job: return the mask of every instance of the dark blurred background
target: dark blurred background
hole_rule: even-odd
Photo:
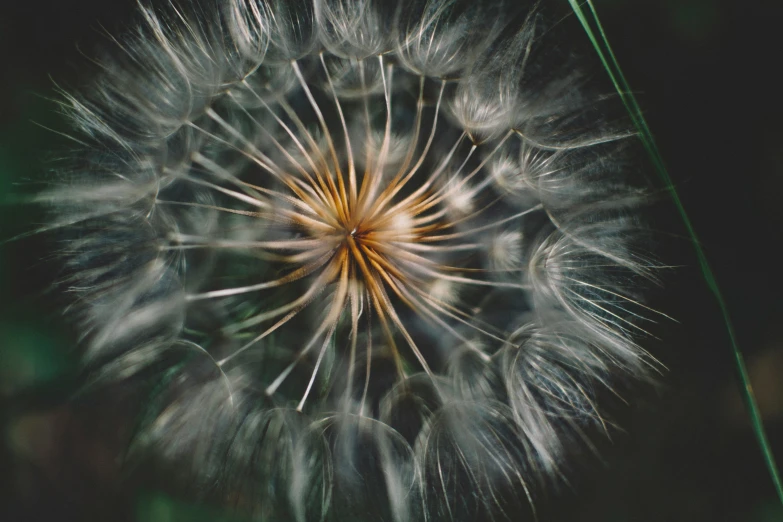
[[[783,286],[779,253],[783,230],[783,101],[780,77],[783,6],[778,2],[697,0],[595,0],[595,4],[620,63],[645,112],[660,149],[714,269],[733,318],[773,449],[783,463]],[[542,522],[553,520],[662,522],[783,521],[783,513],[744,412],[727,335],[717,306],[703,283],[692,249],[673,207],[664,198],[654,211],[654,226],[660,233],[659,259],[677,267],[662,274],[665,283],[652,304],[680,322],[662,321],[655,331],[662,341],[651,343],[651,350],[669,369],[658,388],[627,397],[631,406],[619,415],[625,432],[614,433],[611,444],[602,445],[603,460],[575,474],[573,490],[565,489],[541,506]],[[49,520],[161,522],[234,519],[127,477],[119,462],[132,425],[131,406],[101,403],[100,397],[74,402],[64,401],[72,391],[76,365],[72,350],[77,334],[61,319],[62,296],[46,291],[57,267],[44,259],[52,247],[42,235],[0,245],[0,520],[12,522]],[[66,128],[56,112],[53,83],[78,87],[84,80],[86,57],[106,42],[102,28],[114,34],[126,27],[135,7],[132,0],[0,0],[0,240],[22,233],[43,218],[32,206],[19,206],[18,194],[29,193],[64,140],[55,131]]]

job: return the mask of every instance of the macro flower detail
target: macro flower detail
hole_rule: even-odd
[[[81,133],[81,158],[62,182],[42,197],[54,208],[54,226],[64,230],[67,287],[83,330],[84,360],[91,383],[135,379],[157,383],[133,449],[186,468],[207,497],[256,514],[259,520],[443,520],[516,519],[534,510],[536,491],[565,472],[568,446],[582,443],[588,427],[605,425],[597,400],[619,379],[643,377],[654,362],[635,342],[648,310],[636,295],[652,264],[635,246],[640,228],[635,219],[645,193],[631,186],[625,128],[615,123],[571,56],[550,41],[557,35],[534,7],[448,0],[406,1],[394,6],[368,0],[228,0],[217,5],[186,3],[158,11],[142,7],[143,24],[120,43],[121,51],[100,62],[103,72],[81,96],[66,95],[68,111]]]

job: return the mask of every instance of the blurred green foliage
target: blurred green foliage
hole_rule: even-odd
[[[185,503],[168,496],[158,493],[144,493],[139,496],[136,506],[135,522],[248,522],[246,519],[231,515],[212,508]]]
[[[24,390],[39,387],[71,373],[74,367],[74,362],[69,356],[62,339],[58,339],[49,332],[43,331],[34,323],[16,323],[0,322],[0,344],[3,348],[0,354],[0,395],[11,396]]]
[[[54,103],[22,86],[18,86],[13,95],[14,106],[9,118],[0,124],[0,286],[2,298],[0,302],[0,396],[7,397],[14,393],[52,382],[73,371],[74,364],[67,346],[68,340],[60,334],[47,306],[46,282],[30,278],[43,266],[44,253],[41,238],[24,239],[24,235],[36,227],[42,220],[40,209],[29,203],[43,176],[47,160],[64,139],[50,129],[63,128],[63,123]]]

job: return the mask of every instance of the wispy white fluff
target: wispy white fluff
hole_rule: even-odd
[[[202,493],[266,520],[515,520],[532,512],[540,489],[565,475],[569,451],[610,426],[600,400],[620,379],[643,378],[654,362],[640,346],[654,312],[643,303],[643,282],[652,278],[653,262],[643,253],[638,215],[646,195],[629,184],[625,129],[601,111],[614,100],[598,96],[549,29],[545,15],[515,3],[406,0],[395,6],[372,0],[230,0],[217,6],[186,3],[140,9],[140,26],[99,61],[102,71],[90,87],[63,100],[82,145],[72,168],[40,200],[54,209],[50,228],[63,230],[64,287],[74,296],[72,310],[83,332],[84,360],[90,384],[152,376],[159,384],[130,455],[148,452],[190,473]]]

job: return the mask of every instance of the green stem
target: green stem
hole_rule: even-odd
[[[765,432],[761,415],[753,391],[742,353],[738,344],[727,306],[691,221],[674,186],[640,108],[625,78],[613,52],[599,19],[592,0],[585,0],[597,32],[598,37],[580,4],[575,0],[568,0],[574,12],[581,23],[588,36],[639,133],[642,142],[667,190],[668,190],[692,241],[701,270],[707,286],[718,303],[726,328],[733,354],[737,371],[743,390],[743,396],[756,438],[763,454],[766,465],[780,500],[783,505],[783,484],[769,443]]]

